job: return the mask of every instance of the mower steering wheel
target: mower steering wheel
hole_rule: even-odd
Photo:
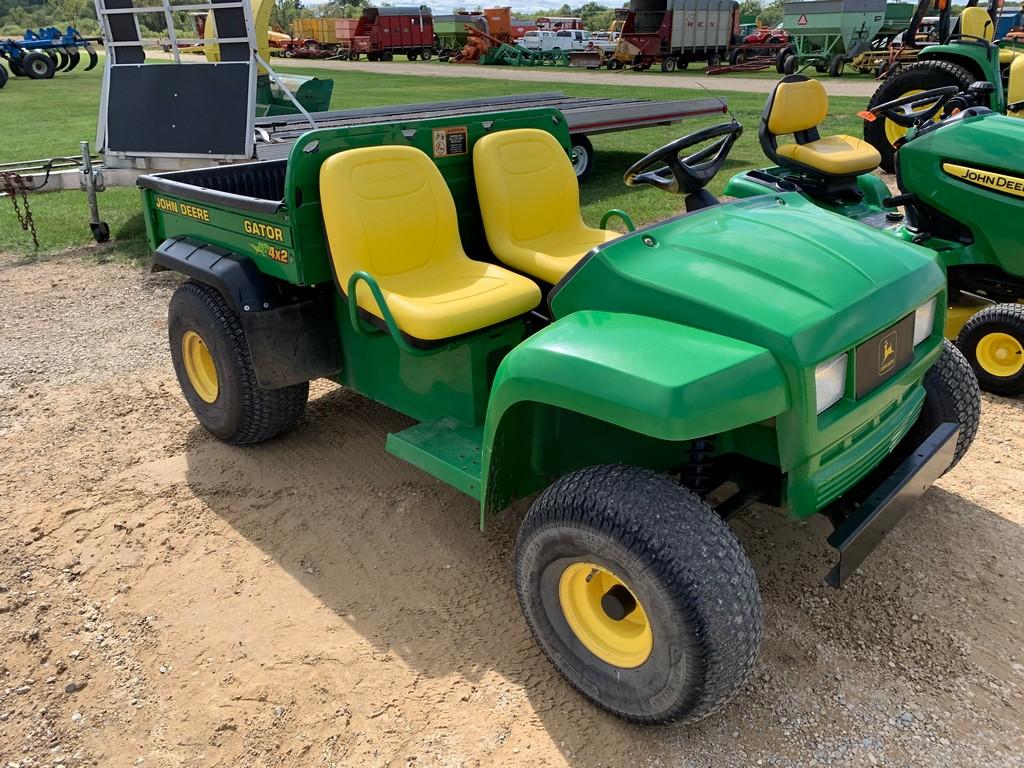
[[[674,194],[693,193],[705,187],[721,168],[731,148],[742,133],[742,125],[736,121],[732,121],[700,130],[671,142],[650,153],[629,168],[623,177],[625,185],[633,187],[646,184]],[[683,158],[679,158],[680,151],[716,138],[714,143]]]
[[[946,86],[903,97],[878,105],[871,109],[871,113],[884,117],[905,128],[910,128],[931,122],[934,118],[961,89],[956,86]],[[933,100],[933,104],[925,110],[913,111],[912,106],[926,103]]]

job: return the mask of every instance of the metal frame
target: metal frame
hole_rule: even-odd
[[[255,106],[258,66],[262,63],[275,81],[277,77],[259,57],[250,0],[220,3],[209,1],[177,5],[168,0],[160,0],[160,4],[107,9],[105,0],[94,0],[97,16],[100,23],[105,47],[110,49],[105,58],[99,117],[97,128],[96,146],[103,149],[105,155],[120,158],[153,157],[182,158],[202,157],[206,160],[228,161],[253,158],[255,135]],[[140,14],[154,14],[163,13],[166,22],[169,43],[175,64],[181,65],[180,46],[184,44],[216,44],[247,43],[250,53],[248,62],[218,62],[212,66],[247,66],[249,70],[247,101],[248,105],[244,154],[194,155],[185,153],[112,151],[106,145],[106,128],[108,116],[110,77],[114,67],[137,67],[151,65],[147,63],[119,64],[115,62],[118,47],[143,47],[156,41],[142,37],[138,19]],[[228,10],[242,8],[247,33],[246,37],[177,38],[173,23],[173,11],[205,11]],[[131,14],[135,24],[138,41],[114,41],[109,17]],[[208,62],[193,62],[198,65]]]

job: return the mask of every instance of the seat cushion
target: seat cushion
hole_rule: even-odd
[[[430,341],[455,337],[491,326],[529,312],[541,302],[541,291],[533,281],[496,265],[463,258],[457,262],[449,262],[444,270],[422,269],[377,278],[386,303],[400,329],[413,338]],[[359,307],[378,317],[382,315],[366,283],[359,283],[356,291]]]
[[[767,130],[774,135],[789,134],[808,130],[817,126],[826,118],[828,111],[828,98],[824,86],[818,81],[799,76],[791,77],[777,83],[770,97],[767,119]]]
[[[777,153],[781,158],[789,159],[801,165],[809,167],[831,176],[846,176],[869,172],[877,168],[881,160],[879,152],[872,146],[857,138],[845,135],[834,135],[803,144],[786,144],[778,146]]]
[[[623,236],[619,232],[584,227],[580,227],[567,231],[556,232],[551,235],[533,240],[505,244],[500,255],[502,262],[519,271],[554,285],[560,280],[594,247]]]
[[[999,63],[1002,65],[1012,64],[1017,58],[1023,55],[1020,51],[1006,48],[1002,48],[999,52]]]

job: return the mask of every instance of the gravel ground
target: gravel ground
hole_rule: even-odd
[[[473,502],[383,452],[384,436],[407,420],[337,386],[316,384],[306,419],[285,438],[245,451],[218,444],[195,425],[174,379],[166,353],[165,310],[177,277],[69,255],[34,264],[0,256],[0,499],[0,766],[559,766],[724,767],[741,766],[1024,766],[1024,580],[1019,563],[1024,540],[1022,402],[985,396],[980,434],[967,458],[936,486],[841,592],[821,585],[830,560],[823,521],[792,524],[770,509],[751,509],[733,523],[757,570],[766,609],[765,643],[752,680],[725,711],[695,726],[647,729],[628,726],[594,709],[570,691],[535,647],[517,608],[509,572],[519,506],[481,535]]]

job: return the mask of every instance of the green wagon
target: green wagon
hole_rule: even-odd
[[[885,25],[887,10],[886,0],[811,0],[784,3],[784,27],[792,34],[792,46],[781,63],[784,74],[791,74],[812,65],[818,71],[836,77],[841,75],[846,63],[869,48]]]

